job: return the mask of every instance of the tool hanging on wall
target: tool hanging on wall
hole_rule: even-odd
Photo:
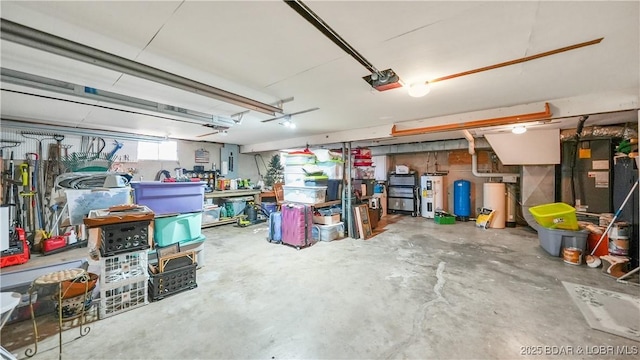
[[[43,229],[44,225],[44,213],[42,207],[42,198],[39,185],[40,181],[40,157],[35,153],[26,153],[28,159],[30,155],[33,156],[33,168],[31,184],[32,200],[32,206],[34,210],[35,221],[33,230]]]
[[[43,171],[39,169],[42,165],[42,160],[44,160],[43,151],[43,141],[47,140],[51,140],[55,141],[59,144],[64,139],[64,135],[50,132],[26,131],[21,131],[21,135],[25,138],[35,140],[37,145],[36,150],[37,158],[36,163],[38,170],[36,175],[37,177],[34,182],[36,187],[35,190],[38,204],[44,204],[45,200],[44,194],[47,192],[46,187],[47,182],[44,177],[49,173],[48,169],[42,169]]]
[[[5,175],[4,158],[3,149],[8,148],[17,147],[21,142],[17,141],[0,139],[0,203],[3,203],[4,199],[4,188],[11,185],[5,184]],[[9,179],[12,180],[14,179]]]

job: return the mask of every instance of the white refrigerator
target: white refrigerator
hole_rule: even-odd
[[[420,189],[421,199],[421,215],[426,218],[435,218],[435,211],[444,211],[444,202],[445,198],[444,193],[444,177],[439,175],[423,175],[421,178],[421,185]]]

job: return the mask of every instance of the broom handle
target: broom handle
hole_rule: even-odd
[[[613,219],[611,221],[606,229],[601,236],[599,240],[593,249],[590,255],[593,256],[596,250],[599,246],[604,238],[608,233],[608,232],[621,212],[638,185],[638,183],[640,180],[639,178],[634,184],[633,186],[624,200],[619,208],[614,215]]]

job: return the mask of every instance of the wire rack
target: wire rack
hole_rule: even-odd
[[[76,172],[77,171],[108,171],[113,163],[114,156],[111,154],[83,152],[75,152],[61,158],[62,164],[66,167],[68,171]]]

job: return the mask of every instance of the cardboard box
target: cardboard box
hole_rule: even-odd
[[[340,214],[334,214],[330,216],[320,216],[314,215],[313,218],[313,222],[316,224],[329,225],[336,224],[340,222]]]

